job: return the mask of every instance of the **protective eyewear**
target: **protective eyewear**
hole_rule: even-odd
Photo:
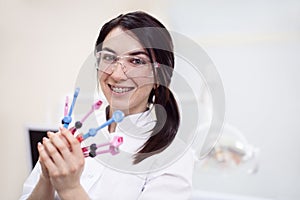
[[[129,78],[138,77],[153,77],[153,70],[152,65],[157,68],[158,64],[157,63],[151,63],[149,59],[144,56],[130,55],[124,55],[118,56],[115,54],[111,52],[107,51],[100,51],[96,53],[97,63],[97,69],[103,72],[111,75],[118,65],[121,65],[121,68],[126,76]]]

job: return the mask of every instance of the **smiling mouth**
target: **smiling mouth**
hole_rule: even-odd
[[[121,94],[124,93],[128,92],[134,89],[134,87],[119,87],[113,86],[109,84],[108,83],[109,88],[115,93]]]

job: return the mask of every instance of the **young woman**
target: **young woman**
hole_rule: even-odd
[[[189,150],[175,160],[170,159],[170,164],[163,167],[154,167],[164,160],[168,161],[168,154],[164,154],[174,143],[180,122],[179,110],[175,99],[169,87],[174,67],[173,43],[169,33],[163,25],[155,18],[143,12],[132,12],[118,17],[106,23],[102,28],[96,43],[95,52],[99,85],[109,105],[106,109],[106,118],[110,118],[115,110],[122,110],[125,114],[124,120],[119,124],[111,124],[105,132],[109,135],[119,135],[125,138],[121,150],[133,155],[127,159],[128,163],[121,161],[117,163],[121,166],[130,165],[131,170],[118,170],[92,158],[84,158],[82,153],[80,144],[77,140],[68,130],[61,128],[59,132],[55,134],[50,132],[48,134],[49,139],[45,138],[38,146],[40,157],[39,161],[25,183],[21,199],[106,199],[189,199],[192,188],[193,155]],[[143,173],[132,173],[132,169],[140,169],[144,168]],[[177,151],[168,151],[174,154]],[[114,156],[111,160],[115,160]]]

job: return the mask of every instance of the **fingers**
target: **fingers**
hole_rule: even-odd
[[[60,132],[56,133],[49,132],[47,133],[49,138],[43,138],[43,144],[39,143],[38,145],[38,149],[40,156],[40,161],[43,168],[42,169],[45,175],[51,182],[51,183],[56,190],[59,190],[60,188],[73,187],[74,183],[78,183],[82,172],[84,167],[84,157],[81,148],[80,144],[70,131],[66,129],[60,129]]]
[[[84,159],[84,157],[81,149],[81,145],[80,143],[69,130],[61,127],[59,132],[55,134],[51,132],[48,132],[48,135],[49,139],[52,144],[52,147],[51,145],[47,146],[47,150],[51,151],[51,155],[52,153],[54,157],[50,156],[56,161],[61,163],[61,159],[57,156],[57,154],[54,148],[53,150],[53,145],[57,150],[57,151],[61,156],[64,161],[70,164],[73,164],[74,160],[78,160]]]
[[[49,132],[47,134],[49,138],[43,138],[43,145],[38,145],[45,155],[44,156],[45,159],[49,159],[55,164],[59,167],[63,167],[63,165],[73,160],[71,159],[74,158],[82,158],[84,157],[81,149],[81,145],[80,143],[74,136],[70,131],[64,128],[60,128],[60,132],[57,133]]]
[[[49,132],[47,133],[50,141],[51,141],[51,145],[49,144],[50,151],[51,149],[53,154],[54,153],[58,152],[64,159],[69,157],[70,155],[69,143],[68,142],[61,134],[55,134],[51,132]]]
[[[59,148],[58,150],[57,144],[54,144],[53,140],[58,140],[51,137],[51,140],[47,138],[43,138],[43,146],[51,160],[53,161],[51,162],[57,166],[57,168],[62,169],[64,166],[64,160],[63,155],[60,150]],[[45,162],[46,166],[48,165]],[[66,145],[61,145],[64,146]]]
[[[50,169],[55,169],[56,167],[55,163],[53,161],[49,155],[48,154],[48,153],[45,148],[44,145],[42,145],[39,141],[38,146],[38,151],[40,156],[39,159],[42,164],[40,165],[47,166],[45,167],[49,170]]]
[[[61,128],[60,130],[62,135],[65,137],[69,144],[72,152],[76,155],[81,155],[83,158],[83,154],[81,149],[81,145],[80,143],[74,136],[71,132],[64,128]]]

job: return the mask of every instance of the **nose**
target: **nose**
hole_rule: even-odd
[[[113,66],[112,72],[110,76],[117,81],[119,81],[126,80],[127,78],[126,74],[125,73],[125,67],[123,63],[118,61],[115,63],[114,64],[114,68]]]

